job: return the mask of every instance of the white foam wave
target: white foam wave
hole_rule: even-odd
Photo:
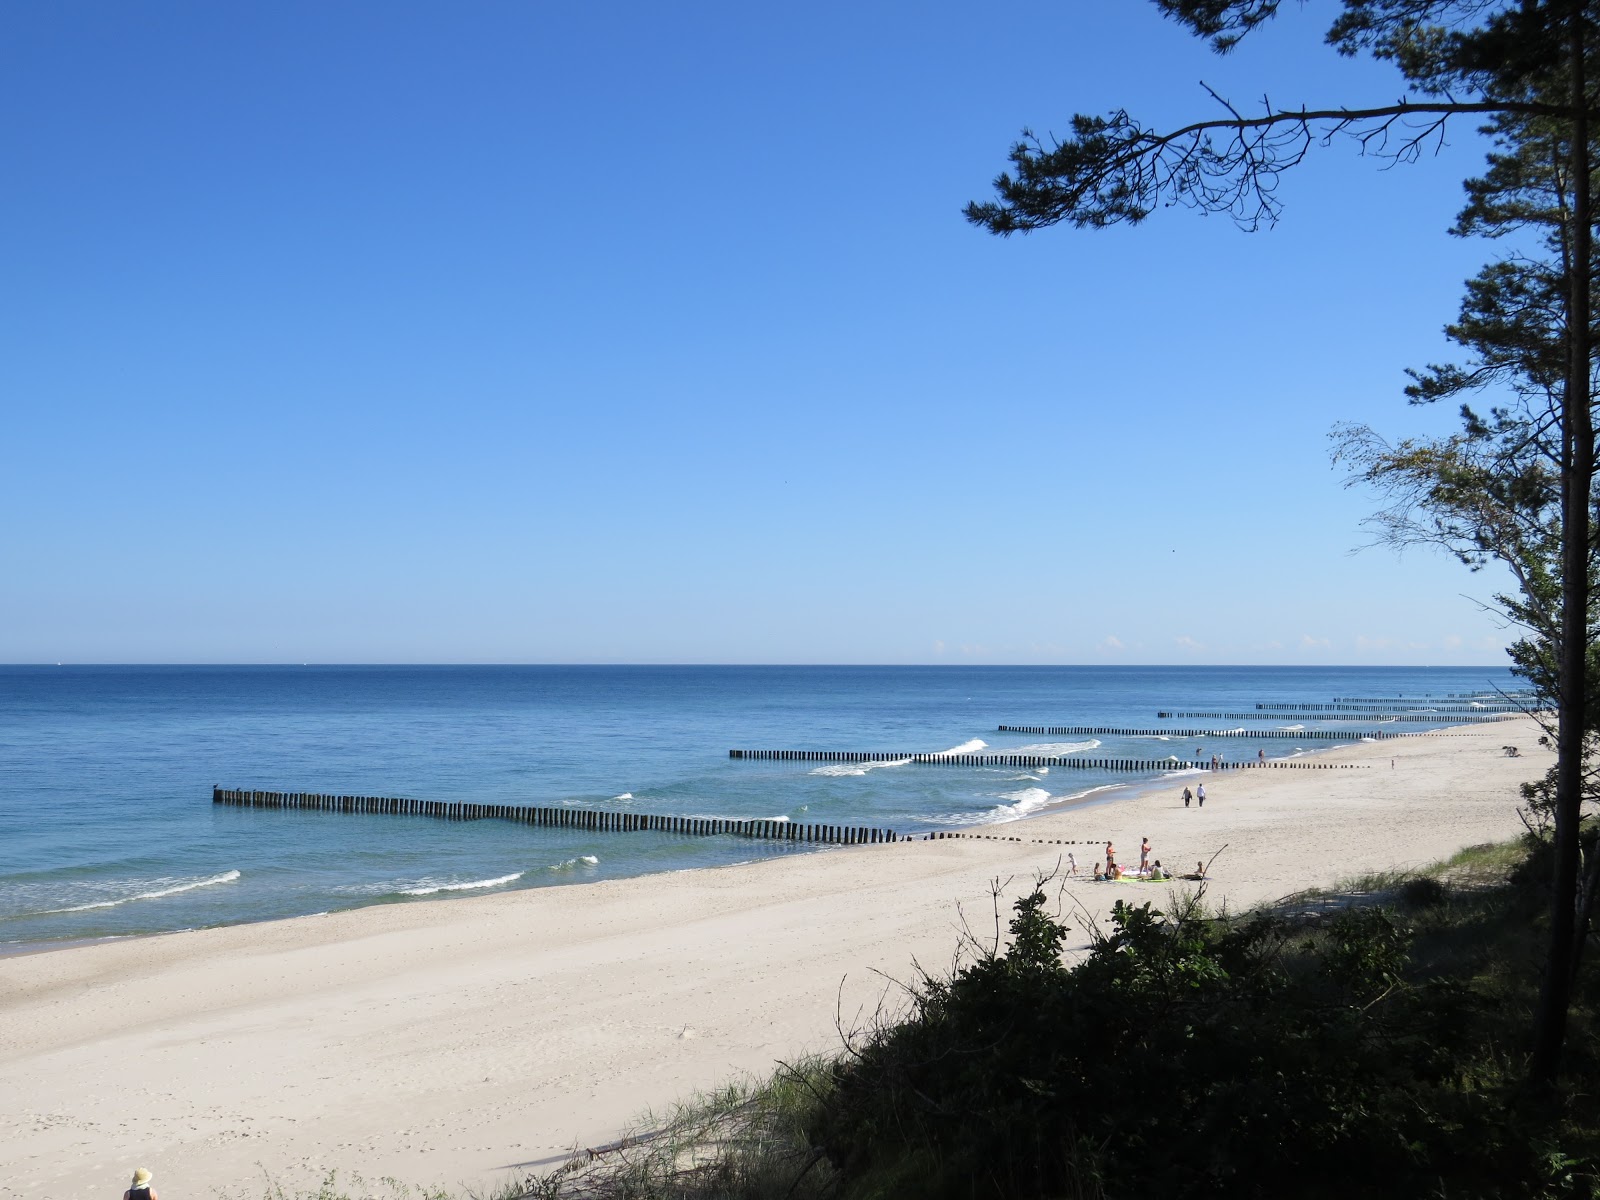
[[[561,863],[550,866],[548,869],[553,871],[570,870],[582,865],[597,865],[599,861],[597,856],[585,855],[568,859]]]
[[[832,764],[814,769],[808,773],[814,776],[839,777],[866,775],[868,771],[880,768],[906,765],[914,760],[908,758],[893,760],[878,760],[855,763]]]
[[[90,903],[46,911],[46,915],[94,910],[113,907],[134,901],[161,898],[209,886],[236,881],[240,878],[239,870],[232,870],[210,878],[182,883],[174,883],[169,886],[117,899]]]
[[[611,798],[616,801],[631,800],[635,798],[631,792],[625,792]]]
[[[1284,731],[1302,731],[1305,727],[1303,724],[1282,725],[1277,728]]]
[[[1086,741],[1070,742],[1053,742],[1030,744],[1009,749],[1006,753],[1034,755],[1042,757],[1060,757],[1100,747],[1101,740],[1092,738]]]
[[[400,890],[399,894],[411,896],[420,896],[446,892],[484,889],[503,885],[521,878],[526,873],[521,871],[491,879],[423,886]]]
[[[994,819],[1016,819],[1038,810],[1051,803],[1052,798],[1047,790],[1042,788],[1029,788],[1016,792],[1002,794],[997,798],[1012,802],[998,807],[993,815]]]
[[[892,760],[877,760],[855,763],[832,764],[814,769],[808,773],[814,776],[836,777],[860,776],[876,769],[906,765],[912,762],[911,757]],[[947,750],[930,753],[927,757],[934,758],[977,753],[989,746],[984,740],[974,738]]]
[[[1013,794],[1022,798],[1009,805],[1004,805],[977,812],[963,812],[925,815],[917,819],[926,824],[938,827],[965,827],[1009,822],[1025,818],[1047,806],[1059,807],[1081,801],[1101,792],[1115,792],[1126,784],[1102,784],[1079,791],[1051,796],[1042,789],[1029,789]],[[1008,798],[996,795],[998,800]]]

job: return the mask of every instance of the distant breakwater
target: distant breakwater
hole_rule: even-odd
[[[1411,705],[1402,710],[1397,705],[1362,702],[1336,702],[1327,704],[1297,703],[1258,703],[1253,706],[1257,711],[1270,713],[1287,712],[1348,712],[1371,717],[1397,715],[1420,716],[1436,715],[1441,716],[1464,715],[1472,716],[1521,714],[1526,710],[1519,705],[1495,703],[1456,704],[1427,706]]]
[[[1155,773],[1191,769],[1218,770],[1258,769],[1356,769],[1367,765],[1283,760],[1201,763],[1174,757],[1154,760],[1115,758],[1091,758],[1005,754],[965,754],[934,752],[870,752],[854,751],[733,749],[728,752],[731,759],[833,763],[880,763],[963,766],[1043,767]]]
[[[1141,737],[1286,739],[1299,740],[1310,739],[1355,742],[1365,739],[1384,740],[1406,737],[1427,736],[1427,732],[1299,730],[1218,730],[1161,728],[1145,729],[1093,726],[1026,726],[1000,725],[997,732],[1050,736],[1073,735],[1103,735]],[[1441,736],[1476,736],[1463,734]]]
[[[1293,712],[1267,712],[1259,710],[1243,713],[1192,711],[1158,711],[1157,719],[1212,719],[1252,721],[1302,719],[1308,720],[1355,719],[1447,725],[1480,724],[1516,719],[1522,713],[1510,713],[1487,715],[1413,714],[1388,714],[1366,713],[1348,718],[1330,718],[1326,712],[1297,711]]]

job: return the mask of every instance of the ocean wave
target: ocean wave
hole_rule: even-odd
[[[1007,811],[1019,814],[1034,811],[1050,802],[1050,796],[1048,790],[1041,788],[1028,788],[1013,792],[1000,794],[997,798],[1011,803],[999,807],[1001,812]]]
[[[1011,793],[997,794],[995,799],[1010,800],[1009,804],[998,805],[987,810],[922,815],[915,818],[919,823],[936,827],[958,828],[1015,821],[1034,814],[1047,807],[1058,807],[1074,803],[1103,791],[1111,791],[1127,785],[1121,784],[1100,784],[1079,791],[1053,795],[1041,788],[1024,789]]]
[[[611,798],[615,801],[622,801],[635,799],[631,792],[625,792]]]
[[[550,866],[548,869],[554,871],[569,870],[574,869],[581,865],[597,865],[599,861],[597,856],[585,855],[568,859],[561,863]]]
[[[893,760],[877,760],[855,763],[847,763],[833,764],[813,769],[809,774],[816,776],[833,777],[862,776],[875,769],[905,765],[914,761],[908,758]]]
[[[1290,725],[1284,725],[1277,727],[1281,730],[1286,731],[1302,731],[1306,727],[1302,724],[1294,724]]]
[[[95,902],[58,909],[46,910],[43,915],[78,912],[114,907],[134,901],[161,898],[201,888],[239,880],[240,874],[239,870],[232,870],[202,880],[180,883],[174,882],[169,886],[116,899]]]
[[[500,886],[522,878],[525,872],[520,871],[514,873],[491,879],[454,883],[450,883],[401,889],[398,894],[410,896],[422,896],[446,892],[483,889]]]
[[[1063,757],[1071,754],[1094,749],[1102,745],[1101,740],[1092,738],[1086,741],[1070,742],[1053,742],[1030,744],[1007,749],[1008,754],[1025,754],[1043,757]]]
[[[813,769],[809,774],[814,776],[831,777],[863,776],[872,770],[906,765],[912,762],[911,757],[891,760],[875,760],[862,762],[831,764]],[[974,738],[947,750],[928,753],[926,757],[935,758],[978,753],[989,745],[981,739]]]

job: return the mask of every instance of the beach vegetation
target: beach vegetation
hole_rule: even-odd
[[[1301,894],[1247,913],[1221,914],[1207,905],[1203,889],[1170,893],[1163,904],[1118,902],[1103,921],[1071,911],[1046,878],[1001,909],[1006,932],[989,940],[970,935],[949,970],[917,973],[903,988],[904,1008],[847,1033],[841,1054],[788,1067],[760,1086],[744,1084],[684,1106],[621,1150],[526,1184],[527,1196],[770,1200],[798,1197],[1036,1200],[1159,1193],[1182,1197],[1299,1196],[1600,1197],[1600,1100],[1581,1086],[1529,1085],[1539,939],[1550,919],[1544,896],[1549,842],[1529,837],[1510,847],[1476,847],[1419,872],[1366,879],[1358,891]],[[1600,1070],[1600,975],[1592,965],[1576,981],[1568,1052],[1576,1079]],[[1073,960],[1062,955],[1082,927],[1089,947]]]
[[[1600,4],[1593,0],[1344,0],[1326,35],[1331,48],[1344,56],[1369,55],[1398,69],[1407,94],[1390,104],[1238,107],[1213,91],[1211,114],[1170,128],[1147,125],[1125,110],[1072,116],[1067,136],[1045,140],[1025,130],[994,184],[995,198],[966,206],[969,221],[1002,236],[1064,224],[1085,229],[1139,223],[1163,206],[1224,214],[1251,231],[1281,216],[1280,178],[1318,148],[1348,138],[1365,155],[1390,163],[1412,161],[1442,140],[1449,122],[1482,119],[1495,147],[1484,175],[1470,182],[1456,234],[1513,239],[1518,248],[1470,281],[1459,319],[1447,333],[1469,351],[1469,362],[1416,371],[1408,395],[1416,404],[1456,399],[1487,390],[1496,398],[1485,414],[1463,407],[1463,436],[1387,449],[1358,429],[1341,434],[1358,476],[1398,495],[1395,530],[1442,541],[1469,563],[1503,561],[1517,578],[1518,594],[1498,598],[1503,611],[1528,632],[1511,652],[1517,668],[1554,712],[1555,768],[1526,797],[1551,845],[1547,898],[1550,911],[1529,1075],[1551,1085],[1561,1069],[1570,1006],[1600,882],[1600,859],[1585,828],[1585,803],[1593,798],[1595,593],[1594,248],[1594,61],[1600,38]],[[1161,11],[1225,53],[1280,11],[1281,0],[1154,0]]]

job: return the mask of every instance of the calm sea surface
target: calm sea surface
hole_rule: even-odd
[[[1338,697],[1435,697],[1517,685],[1502,668],[547,667],[0,667],[0,947],[153,932],[698,867],[816,850],[727,838],[685,838],[655,833],[601,834],[474,822],[213,807],[211,787],[378,795],[887,827],[909,832],[1023,817],[1047,807],[1068,806],[1129,777],[1091,771],[729,761],[729,748],[1009,752],[1190,759],[1195,742],[1112,737],[1057,739],[994,732],[999,724],[1157,727],[1157,710],[1253,711],[1256,703],[1329,702]],[[1313,751],[1336,743],[1233,739],[1203,743],[1233,760]],[[1239,722],[1181,720],[1177,727],[1239,728]],[[1368,723],[1304,723],[1306,728],[1373,728]],[[1280,729],[1300,722],[1266,719],[1249,728]]]

